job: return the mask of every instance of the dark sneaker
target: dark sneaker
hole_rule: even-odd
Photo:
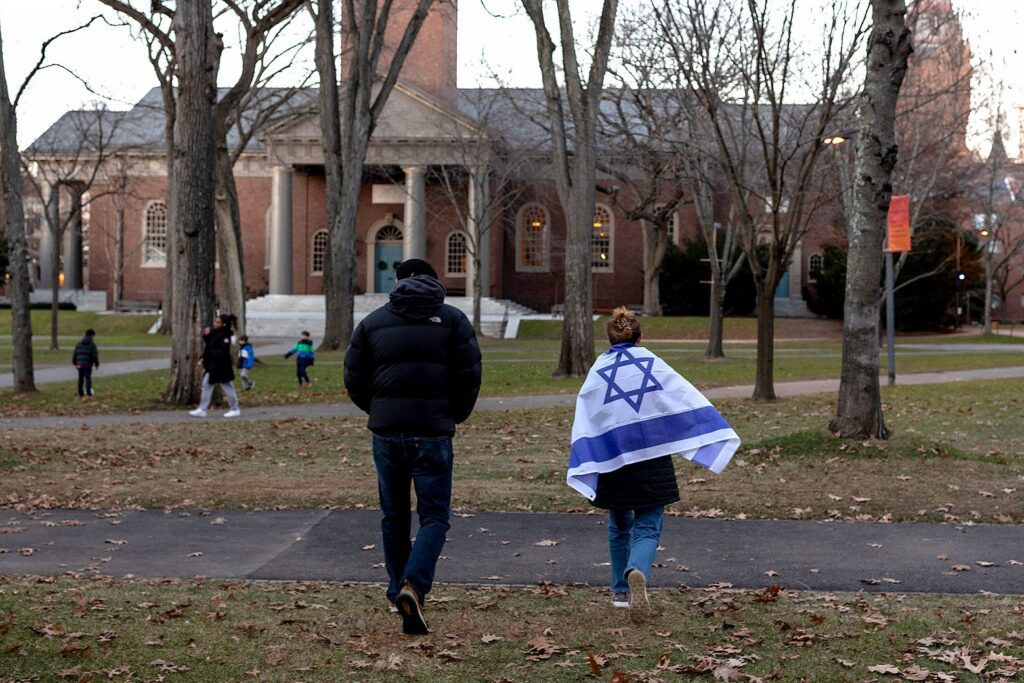
[[[629,593],[617,592],[613,593],[612,602],[613,607],[618,608],[628,608],[630,605],[630,600]]]
[[[424,635],[430,633],[420,606],[417,594],[407,581],[396,598],[395,605],[403,621],[403,632],[412,635]]]
[[[646,579],[641,571],[634,569],[627,576],[627,581],[630,587],[629,604],[630,619],[635,623],[641,623],[646,619],[650,612],[651,608],[649,599],[646,588]]]

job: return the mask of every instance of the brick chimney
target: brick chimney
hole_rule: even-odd
[[[457,0],[435,0],[404,63],[398,81],[417,88],[437,100],[453,107],[457,106]],[[394,0],[385,36],[385,45],[377,70],[382,73],[388,68],[395,50],[400,43],[407,24],[416,4],[416,0]],[[343,53],[342,79],[346,70],[344,64],[346,60]]]

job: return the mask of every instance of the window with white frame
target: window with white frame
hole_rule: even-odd
[[[593,230],[591,243],[592,247],[592,269],[597,270],[612,270],[612,234],[614,226],[611,211],[603,205],[597,204],[593,219]]]
[[[168,234],[166,203],[158,200],[151,203],[147,206],[144,216],[144,234],[143,265],[156,267],[161,266],[166,266],[167,258],[167,242]]]
[[[458,231],[454,231],[447,236],[446,245],[446,276],[451,276],[456,277],[465,276],[467,272],[468,254],[468,240],[464,233]]]
[[[528,204],[521,209],[517,223],[517,230],[516,251],[517,255],[516,266],[518,271],[548,271],[548,250],[550,221],[546,210],[538,204]]]
[[[328,242],[328,234],[327,230],[320,230],[313,235],[312,245],[311,272],[314,276],[323,274]]]
[[[808,260],[808,273],[811,280],[815,280],[819,278],[823,270],[823,256],[820,254],[812,254]]]

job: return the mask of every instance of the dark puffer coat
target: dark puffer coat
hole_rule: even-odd
[[[99,362],[98,349],[92,337],[84,335],[74,348],[72,360],[72,364],[77,367],[90,368],[94,366],[99,368]]]
[[[668,505],[680,500],[671,454],[628,465],[612,472],[598,475],[597,493],[592,505],[605,509],[641,509]]]
[[[233,364],[233,357],[231,351],[231,330],[225,326],[218,329],[212,328],[203,335],[204,346],[202,356],[202,362],[205,372],[209,374],[209,383],[213,384],[233,382],[234,377]]]
[[[400,279],[390,294],[390,302],[368,315],[356,328],[344,359],[344,384],[353,402],[369,415],[368,428],[375,433],[432,436],[454,435],[455,427],[470,415],[477,399],[481,380],[481,355],[473,327],[461,310],[444,303],[445,288],[428,274]]]

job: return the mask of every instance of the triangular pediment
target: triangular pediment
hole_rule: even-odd
[[[480,132],[471,121],[455,110],[402,83],[397,83],[384,107],[370,143],[397,140],[413,142],[418,141],[450,140],[478,136]],[[306,116],[286,123],[267,131],[262,137],[275,143],[318,139],[322,136],[318,112],[313,112]]]

